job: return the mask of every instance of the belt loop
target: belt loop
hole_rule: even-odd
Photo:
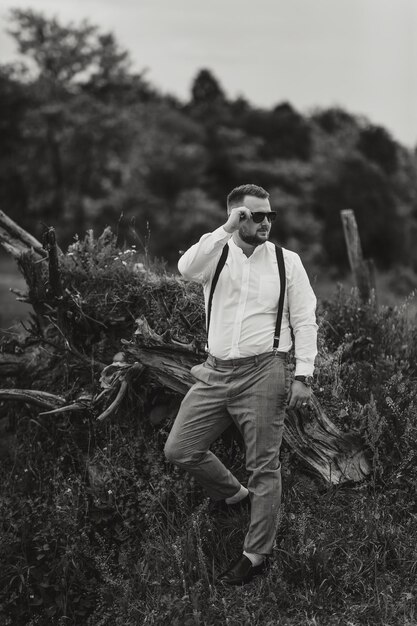
[[[255,365],[258,365],[259,360],[258,355],[255,355]]]

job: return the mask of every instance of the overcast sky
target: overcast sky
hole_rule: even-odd
[[[316,107],[342,106],[353,113],[367,116],[373,123],[384,125],[397,140],[411,147],[417,145],[417,0],[255,0],[92,0],[3,0],[0,15],[0,55],[2,63],[17,58],[12,39],[6,34],[8,9],[14,7],[29,8],[41,11],[48,16],[56,16],[65,22],[79,22],[85,18],[105,31],[112,30],[121,45],[129,50],[137,69],[149,68],[147,76],[152,84],[183,99],[188,99],[193,77],[200,68],[207,67],[213,71],[230,97],[243,95],[256,105],[269,106],[286,100],[304,113]]]

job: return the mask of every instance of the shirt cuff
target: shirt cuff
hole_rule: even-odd
[[[232,237],[233,233],[229,233],[225,230],[223,226],[220,226],[220,227],[213,231],[212,234],[217,240],[228,240]]]
[[[208,238],[206,243],[207,247],[204,254],[211,254],[216,247],[219,242],[224,242],[224,245],[231,238],[232,234],[228,233],[224,230],[223,225],[207,235]]]
[[[294,376],[313,376],[314,372],[314,366],[304,362],[300,362],[302,363],[297,363],[296,366]]]

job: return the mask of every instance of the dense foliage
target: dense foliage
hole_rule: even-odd
[[[64,25],[33,11],[14,10],[11,14],[11,30],[24,63],[0,66],[0,141],[3,148],[0,160],[0,201],[3,209],[32,233],[40,234],[42,221],[57,227],[61,245],[69,243],[75,230],[82,237],[87,229],[119,224],[119,236],[131,243],[130,225],[150,223],[152,253],[175,264],[179,249],[186,249],[199,235],[218,226],[223,218],[226,194],[234,185],[253,182],[266,186],[279,213],[279,241],[302,252],[308,262],[341,269],[346,264],[339,210],[350,208],[355,210],[366,256],[373,256],[381,268],[399,264],[417,268],[417,252],[414,244],[417,234],[417,172],[415,155],[398,144],[385,129],[337,108],[303,115],[285,101],[268,110],[255,107],[242,98],[231,100],[211,72],[204,68],[195,77],[188,103],[156,92],[143,75],[132,72],[127,51],[122,50],[111,34],[103,34],[87,23]]]
[[[100,626],[173,625],[314,625],[323,626],[387,624],[391,626],[410,625],[416,622],[417,514],[416,506],[417,464],[417,335],[409,305],[393,308],[360,305],[355,294],[340,291],[328,302],[320,303],[320,351],[317,365],[316,392],[331,417],[342,429],[359,432],[368,446],[373,472],[364,484],[331,487],[307,473],[288,448],[282,451],[284,490],[280,527],[268,575],[241,589],[228,589],[213,582],[213,576],[240,552],[248,512],[223,513],[212,509],[202,490],[185,474],[166,463],[162,451],[171,422],[154,427],[147,418],[156,399],[155,390],[144,385],[126,400],[116,419],[99,424],[88,412],[43,418],[27,405],[0,404],[6,426],[2,438],[0,502],[2,526],[0,545],[0,613],[4,624],[26,626],[64,624]],[[75,244],[60,262],[74,338],[79,334],[78,348],[88,357],[87,363],[68,351],[53,354],[46,344],[43,359],[49,366],[33,368],[30,386],[75,395],[81,388],[98,387],[93,359],[109,360],[123,338],[131,339],[134,316],[146,315],[150,326],[163,333],[167,322],[176,336],[189,339],[188,318],[197,332],[204,334],[200,291],[128,250],[119,250],[109,230],[97,239],[90,235]],[[215,450],[245,483],[246,475],[240,448],[218,442]],[[118,325],[94,332],[118,317]],[[19,379],[3,381],[5,386],[19,385]],[[105,284],[106,300],[97,299]],[[29,340],[34,340],[37,328],[33,325]]]

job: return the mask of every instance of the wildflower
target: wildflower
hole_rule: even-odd
[[[110,488],[108,491],[109,496],[110,495],[114,494],[113,493],[113,492]]]

